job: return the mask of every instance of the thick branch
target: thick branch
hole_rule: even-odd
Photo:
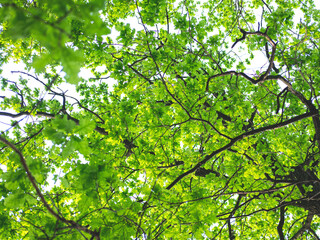
[[[279,233],[279,239],[281,240],[285,240],[283,232],[284,219],[285,207],[283,206],[281,207],[280,208],[280,218],[279,223],[277,227],[278,235]]]
[[[320,240],[319,236],[317,234],[314,230],[310,228],[309,231],[314,237],[314,239],[319,240]]]
[[[310,112],[292,118],[288,120],[281,123],[279,123],[267,126],[247,132],[240,135],[232,139],[229,143],[222,147],[214,151],[210,154],[206,156],[205,157],[202,161],[198,162],[195,167],[177,177],[167,188],[168,190],[170,189],[182,179],[188,175],[194,172],[200,167],[210,160],[211,158],[220,153],[228,149],[234,145],[237,142],[245,138],[265,131],[272,130],[285,126],[309,117],[313,116],[319,113]]]
[[[229,218],[227,221],[228,226],[228,230],[229,238],[230,240],[234,240],[235,238],[232,228],[231,221]]]
[[[229,219],[227,220],[228,226],[229,238],[230,240],[234,240],[235,239],[235,235],[233,229],[232,231],[231,219],[239,207],[242,196],[243,195],[239,195],[236,203],[232,211],[229,216]]]
[[[294,95],[299,98],[299,99],[310,111],[311,112],[315,113],[312,117],[315,130],[316,134],[316,140],[318,144],[319,150],[320,148],[320,123],[318,111],[311,101],[309,101],[299,92],[294,89],[289,81],[280,75],[272,76],[267,76],[264,80],[260,80],[261,76],[258,80],[255,80],[244,73],[240,72],[233,71],[229,71],[224,73],[215,75],[210,77],[207,82],[207,92],[209,88],[209,81],[214,78],[224,76],[231,75],[241,76],[245,78],[254,84],[268,80],[276,80],[280,81],[286,85],[288,90],[289,91]]]
[[[256,35],[264,37],[272,47],[272,51],[271,56],[269,60],[269,65],[267,71],[261,75],[256,79],[251,78],[246,74],[242,72],[230,71],[214,75],[208,78],[206,86],[206,91],[210,90],[209,89],[209,83],[213,78],[231,75],[241,76],[248,80],[254,84],[261,83],[267,80],[278,80],[285,84],[290,92],[297,97],[298,97],[301,102],[312,112],[317,111],[315,107],[312,102],[307,100],[302,94],[294,89],[289,81],[283,77],[279,75],[275,76],[271,76],[269,75],[274,65],[274,61],[276,49],[276,44],[267,34],[268,27],[264,33],[259,31],[253,32],[247,32],[242,29],[239,29],[243,35],[241,38],[236,40],[232,47],[233,47],[239,42],[245,39],[249,35]],[[319,115],[317,114],[313,116],[313,121],[316,134],[316,138],[318,145],[319,150],[320,148],[320,124]]]
[[[314,215],[313,214],[309,212],[306,220],[304,224],[296,233],[291,239],[291,240],[295,240],[300,238],[299,237],[307,230],[310,229],[310,226]]]
[[[99,233],[91,230],[86,227],[82,226],[75,222],[71,220],[68,220],[61,216],[53,210],[45,199],[44,196],[38,186],[35,179],[30,170],[23,155],[19,149],[17,149],[15,145],[8,141],[4,138],[0,136],[0,141],[2,142],[9,147],[15,152],[19,155],[20,161],[23,167],[26,172],[29,179],[29,180],[36,191],[37,194],[41,201],[44,205],[48,212],[52,215],[58,220],[63,222],[68,225],[71,225],[71,227],[88,233],[97,238],[95,239],[100,239],[99,237]]]

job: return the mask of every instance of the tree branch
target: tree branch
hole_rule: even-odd
[[[292,240],[297,240],[306,230],[310,229],[310,226],[314,215],[309,211],[308,215],[304,224],[296,233],[291,239]]]
[[[222,147],[214,151],[210,154],[206,156],[205,157],[202,161],[198,162],[195,167],[177,177],[167,188],[168,190],[172,188],[175,185],[182,179],[188,175],[196,171],[199,167],[203,165],[207,162],[214,156],[228,149],[234,145],[237,142],[245,138],[265,131],[272,130],[288,125],[305,118],[311,117],[317,114],[318,113],[310,112],[292,118],[288,120],[281,123],[279,123],[267,126],[247,132],[244,133],[232,139],[229,143]]]
[[[280,208],[280,218],[279,223],[277,227],[278,235],[279,233],[279,239],[281,240],[285,240],[283,232],[284,219],[285,207],[283,206],[281,207]]]
[[[41,201],[44,205],[48,212],[58,220],[68,225],[71,225],[72,228],[80,230],[90,234],[90,235],[94,236],[98,240],[100,239],[99,234],[98,232],[94,231],[91,230],[86,227],[82,226],[75,222],[71,220],[68,220],[61,216],[53,210],[45,199],[44,196],[38,186],[35,179],[30,170],[23,155],[20,150],[16,148],[16,146],[1,136],[0,137],[0,141],[2,142],[9,147],[15,152],[17,153],[20,159],[20,161],[23,167],[27,174],[27,176],[32,185],[36,191],[37,194]]]
[[[236,39],[236,41],[232,47],[233,47],[239,42],[245,39],[247,35],[256,35],[264,37],[268,41],[272,47],[272,51],[271,56],[269,60],[269,65],[267,71],[261,75],[256,79],[251,78],[246,74],[242,72],[230,71],[214,75],[208,78],[206,86],[206,91],[210,90],[209,89],[209,83],[211,79],[224,76],[231,75],[241,76],[248,80],[254,84],[261,83],[267,80],[278,80],[285,84],[290,92],[294,95],[299,98],[302,103],[312,112],[318,112],[318,111],[311,101],[309,101],[299,92],[294,89],[289,81],[280,75],[272,76],[269,75],[271,71],[274,64],[274,61],[276,49],[276,44],[267,34],[268,27],[264,33],[259,31],[253,32],[247,32],[242,29],[239,29],[243,35],[240,39]],[[319,150],[320,148],[320,122],[318,113],[313,116],[313,121],[316,134],[316,138],[318,145]]]
[[[0,116],[8,116],[6,117],[16,118],[24,116],[32,116],[32,113],[28,112],[22,112],[15,114],[10,113],[6,112],[0,112]],[[36,114],[34,115],[38,116],[45,117],[53,119],[57,117],[57,115],[49,113],[43,112],[36,112]],[[94,130],[99,133],[103,135],[108,135],[108,132],[104,131],[106,130],[102,128],[97,126]],[[68,114],[67,113],[68,120],[72,120],[73,121],[78,125],[80,121],[77,119],[73,117]],[[60,116],[59,114],[58,116]]]

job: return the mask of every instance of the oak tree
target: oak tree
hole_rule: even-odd
[[[0,114],[1,118],[0,223],[0,239],[231,239],[319,239],[320,195],[319,165],[320,134],[319,105],[320,77],[320,10],[312,0],[199,0],[0,0],[0,48],[2,72],[13,66],[11,62],[22,62],[25,69],[13,69],[10,75],[1,74]],[[91,72],[91,78],[78,74],[85,69]]]

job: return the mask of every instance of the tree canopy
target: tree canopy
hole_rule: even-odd
[[[320,122],[319,118],[320,64],[320,10],[312,0],[126,0],[0,0],[0,37],[1,71],[5,70],[11,61],[24,63],[24,69],[14,69],[9,76],[1,75],[0,109],[1,123],[0,145],[1,153],[0,186],[0,239],[7,239],[275,239],[319,239],[320,215]],[[92,72],[92,78],[78,75],[83,68]]]

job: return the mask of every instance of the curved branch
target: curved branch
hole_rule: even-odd
[[[205,157],[202,161],[198,162],[193,168],[177,177],[166,189],[170,190],[174,185],[175,185],[182,179],[188,175],[194,172],[200,167],[210,160],[211,158],[220,153],[228,149],[234,145],[237,142],[245,138],[265,131],[272,130],[288,125],[305,118],[312,117],[318,114],[318,112],[310,112],[292,118],[288,120],[281,123],[274,124],[257,129],[247,132],[244,133],[232,139],[229,143],[222,147],[214,151],[210,154],[206,156]]]
[[[314,237],[316,240],[320,240],[319,236],[317,234],[314,230],[310,228],[309,231]]]
[[[295,240],[299,238],[306,230],[310,229],[310,226],[314,215],[313,214],[309,212],[305,222],[303,226],[297,231],[291,239],[291,240]]]
[[[206,123],[216,132],[220,135],[230,140],[232,139],[228,136],[222,133],[216,128],[214,126],[212,123],[206,120],[198,118],[190,117],[190,120],[193,120],[202,122]]]
[[[26,173],[29,180],[36,191],[37,194],[41,201],[44,205],[48,212],[58,220],[68,225],[71,225],[71,227],[76,229],[81,230],[95,237],[100,240],[99,233],[95,231],[93,231],[84,226],[82,226],[75,222],[74,221],[65,219],[65,218],[54,211],[45,199],[44,196],[38,186],[35,179],[30,170],[23,155],[20,150],[16,148],[16,146],[1,136],[0,137],[0,141],[2,142],[9,147],[16,153],[17,153],[20,159],[20,161]]]
[[[259,31],[253,32],[247,32],[242,29],[239,29],[243,35],[240,39],[236,39],[236,42],[231,46],[233,47],[239,42],[245,39],[249,35],[256,35],[264,37],[272,47],[272,51],[271,56],[269,60],[269,65],[266,72],[261,75],[258,79],[254,79],[250,77],[246,74],[242,72],[230,71],[214,75],[208,78],[206,86],[206,91],[210,90],[209,89],[209,84],[211,79],[224,76],[231,75],[241,76],[248,80],[254,84],[261,83],[267,80],[278,80],[285,84],[290,92],[297,97],[298,97],[301,102],[312,112],[317,112],[316,107],[312,103],[312,102],[307,100],[302,94],[294,89],[289,81],[280,75],[272,76],[269,75],[274,65],[274,61],[276,49],[276,43],[267,35],[268,27],[264,33]],[[320,148],[320,122],[318,113],[313,116],[313,121],[316,134],[316,138],[318,145],[319,150]]]

